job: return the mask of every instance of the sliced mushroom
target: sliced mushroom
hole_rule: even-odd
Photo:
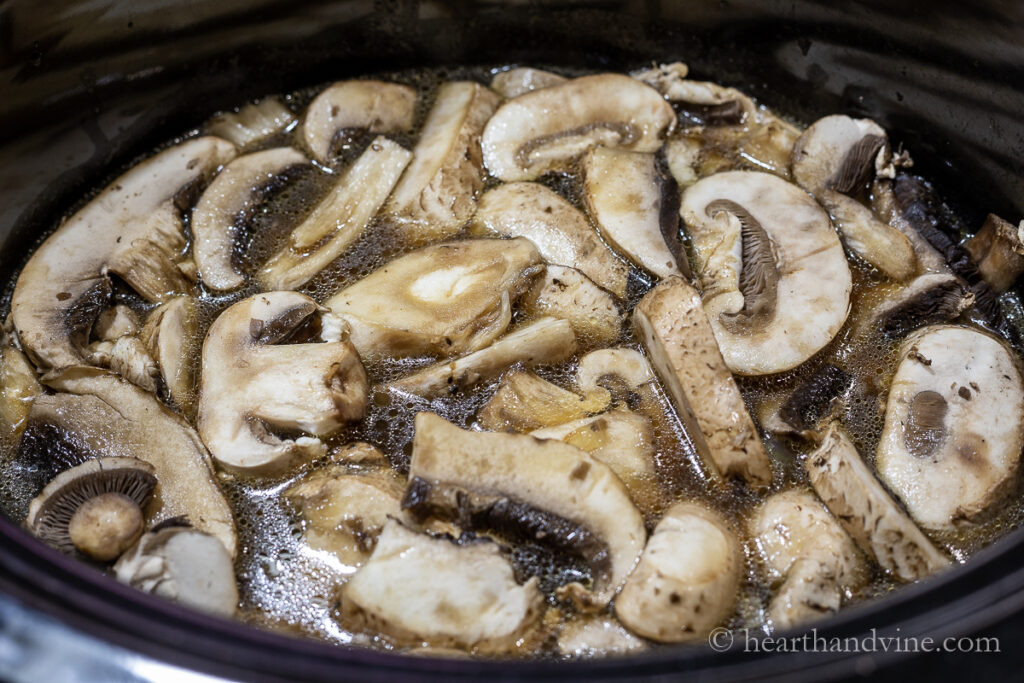
[[[602,411],[608,407],[609,395],[595,395],[581,396],[558,386],[527,370],[516,370],[504,374],[495,393],[479,411],[477,418],[482,427],[491,431],[509,431],[524,432],[566,423]]]
[[[837,366],[827,362],[806,378],[798,383],[782,403],[777,412],[762,420],[765,427],[774,432],[798,434],[804,436],[811,436],[821,422],[834,412],[836,403],[853,385],[853,377]]]
[[[412,128],[416,101],[416,91],[409,86],[373,80],[352,80],[335,83],[320,93],[306,109],[302,130],[303,141],[314,157],[321,162],[327,160],[336,137],[341,131],[353,129],[366,130],[371,133],[391,133],[406,132]]]
[[[532,91],[563,83],[568,79],[553,73],[538,69],[526,67],[517,67],[495,74],[490,84],[491,88],[506,98],[513,98]]]
[[[854,199],[827,188],[818,198],[831,216],[847,247],[881,272],[894,280],[904,282],[914,277],[918,269],[917,257],[910,241],[904,233],[876,219],[872,210]]]
[[[194,360],[199,355],[201,344],[200,340],[197,302],[193,297],[181,296],[167,301],[151,313],[140,335],[140,339],[156,362],[168,394],[176,406],[187,412],[193,407],[195,377]]]
[[[118,304],[101,312],[94,323],[92,333],[99,341],[115,341],[122,336],[133,336],[139,333],[139,322],[135,313],[128,307],[122,304]]]
[[[581,345],[606,345],[614,342],[621,336],[623,327],[622,312],[613,295],[601,288],[579,270],[565,266],[547,265],[543,277],[536,280],[532,288],[520,299],[518,306],[523,313],[532,317],[550,316],[567,320],[572,327]]]
[[[686,79],[688,69],[686,64],[678,63],[667,64],[634,74],[634,77],[652,86],[664,95],[692,123],[711,126],[721,125],[756,124],[757,108],[751,99],[738,90],[709,82]]]
[[[1024,271],[1024,221],[1016,227],[994,214],[989,214],[981,229],[965,245],[968,252],[979,268],[981,275],[997,293],[1005,292],[1012,287]]]
[[[35,370],[22,352],[5,339],[0,345],[0,424],[3,428],[3,434],[18,438],[24,428],[35,398],[44,392],[37,378]]]
[[[524,239],[511,240],[468,240],[425,247],[396,259],[328,299],[325,305],[352,326],[351,340],[363,357],[407,356],[429,354],[448,356],[485,347],[504,332],[511,320],[511,304],[528,288],[539,271],[540,256],[532,243]]]
[[[679,228],[679,194],[674,179],[663,177],[657,170],[654,155],[627,151],[619,149],[598,147],[588,152],[582,161],[582,171],[585,179],[583,193],[588,212],[603,237],[620,253],[626,256],[634,263],[660,278],[682,274],[676,258],[666,242],[666,236],[676,236]]]
[[[347,422],[361,419],[367,406],[367,376],[354,347],[347,339],[345,325],[304,295],[290,291],[259,294],[232,305],[217,318],[209,330],[203,346],[201,383],[196,427],[217,463],[237,473],[263,475],[283,471],[297,462],[325,454],[326,446],[316,437],[328,434]],[[313,435],[288,438],[274,434],[274,430],[297,431]],[[311,343],[318,335],[324,343]]]
[[[146,592],[175,601],[201,611],[223,616],[233,616],[237,608],[239,597],[231,555],[217,538],[187,526],[166,526],[146,533],[135,546],[120,558],[114,568],[118,580]]]
[[[817,619],[823,618],[838,611],[843,601],[843,592],[837,582],[834,568],[827,563],[815,558],[800,558],[789,569],[786,580],[779,588],[769,606],[768,612],[773,628],[777,631],[791,629]]]
[[[466,648],[481,653],[498,653],[514,650],[518,641],[534,628],[543,610],[543,600],[535,577],[522,585],[516,583],[511,565],[500,553],[496,544],[482,540],[457,543],[442,537],[434,537],[409,530],[397,521],[391,520],[386,525],[369,560],[341,589],[341,614],[348,625],[384,635],[395,644]]]
[[[685,190],[681,213],[691,237],[696,258],[695,268],[703,287],[703,304],[723,356],[731,371],[746,375],[770,374],[794,368],[824,347],[838,333],[848,314],[852,279],[842,247],[827,215],[810,195],[772,175],[756,172],[724,172],[704,179]]]
[[[942,254],[930,244],[906,217],[900,207],[895,195],[892,179],[876,178],[871,187],[870,195],[872,212],[883,221],[902,232],[909,240],[914,250],[920,273],[940,273],[947,274],[951,272]]]
[[[815,491],[861,549],[885,570],[901,581],[916,581],[949,565],[949,561],[918,528],[889,495],[872,473],[845,431],[835,421],[828,429],[819,448],[806,458],[805,466]]]
[[[186,246],[180,213],[181,202],[192,188],[205,182],[236,153],[233,145],[217,138],[206,137],[189,140],[161,152],[131,169],[65,222],[34,253],[19,276],[11,302],[11,318],[24,349],[41,370],[57,369],[80,363],[93,323],[111,295],[108,272],[117,274],[146,299],[157,302],[177,292],[187,291],[191,285],[174,263]]]
[[[411,153],[387,138],[381,136],[374,139],[366,150],[339,178],[327,195],[290,235],[287,244],[261,268],[258,277],[264,288],[274,290],[299,288],[344,252],[362,236],[390,193],[412,157]]]
[[[717,513],[695,503],[681,502],[669,509],[654,530],[635,569],[626,582],[615,603],[615,614],[631,631],[660,642],[683,642],[704,639],[732,613],[744,567],[740,547],[735,535]]]
[[[880,477],[905,505],[911,516],[925,529],[950,530],[986,511],[1008,492],[1017,472],[1024,440],[1024,384],[1012,354],[1002,342],[975,329],[947,326],[930,326],[906,339],[887,399],[885,424],[877,452],[876,465]]]
[[[581,212],[556,193],[540,184],[523,182],[504,184],[484,194],[470,228],[474,234],[525,237],[535,244],[541,255],[548,263],[576,268],[602,287],[621,297],[625,295],[628,267],[604,244],[596,231]]]
[[[483,186],[483,175],[480,137],[485,124],[494,112],[500,100],[499,96],[484,86],[470,82],[452,82],[441,85],[414,152],[414,158],[385,209],[398,223],[400,233],[408,242],[418,244],[453,237],[472,215],[476,207],[476,196]]]
[[[627,489],[609,467],[581,450],[559,441],[538,439],[528,435],[464,431],[432,413],[418,413],[405,507],[416,507],[417,499],[430,501],[429,513],[459,516],[458,495],[446,496],[446,490],[462,490],[482,497],[478,508],[470,496],[463,495],[462,523],[476,511],[480,523],[528,533],[536,539],[582,556],[595,572],[590,600],[596,605],[607,605],[636,563],[646,537],[642,517],[630,499]]]
[[[973,305],[975,297],[964,285],[960,279],[949,273],[927,273],[916,278],[879,308],[872,320],[872,328],[880,332],[885,338],[892,339],[899,338],[920,327],[954,320]]]
[[[557,646],[559,653],[565,656],[581,658],[599,656],[634,654],[650,649],[645,641],[633,634],[614,618],[599,616],[580,616],[573,619],[558,632]]]
[[[637,350],[626,348],[609,348],[590,352],[581,358],[577,367],[577,381],[580,391],[587,394],[608,391],[619,400],[640,391],[643,387],[655,382],[655,376],[647,359]]]
[[[791,163],[794,180],[802,188],[819,198],[827,188],[846,195],[855,195],[865,190],[874,176],[893,177],[887,134],[883,128],[870,119],[856,119],[843,115],[830,115],[817,121],[804,131],[794,147]]]
[[[117,339],[110,348],[107,367],[125,379],[147,391],[155,394],[157,390],[157,380],[160,374],[159,368],[143,343],[138,337],[130,336],[124,336]]]
[[[570,324],[564,320],[546,317],[528,324],[494,342],[489,346],[452,361],[443,361],[388,384],[389,388],[398,392],[430,397],[454,394],[472,389],[480,382],[495,378],[512,366],[519,363],[526,367],[560,362],[572,356],[577,348],[575,337]]]
[[[193,238],[193,254],[200,278],[205,286],[215,291],[226,291],[240,287],[245,281],[245,276],[236,265],[238,219],[252,211],[260,201],[262,191],[290,170],[308,163],[303,153],[289,147],[278,147],[241,156],[231,161],[213,181],[200,198],[192,214],[191,227]]]
[[[246,104],[236,112],[228,112],[214,117],[207,126],[209,133],[228,140],[242,149],[288,129],[296,119],[292,111],[276,97],[268,97],[256,103]]]
[[[502,104],[488,122],[482,137],[483,158],[488,171],[502,181],[531,180],[551,170],[564,169],[588,149],[598,145],[621,147],[638,152],[654,152],[661,146],[663,137],[673,129],[676,117],[672,108],[656,90],[634,79],[619,74],[600,74],[578,78],[522,95]]]
[[[25,525],[31,533],[53,547],[70,554],[76,550],[99,562],[112,562],[136,542],[142,534],[144,523],[142,508],[147,507],[157,483],[154,466],[132,457],[102,457],[89,460],[60,474],[30,503]]]
[[[634,310],[633,323],[688,435],[712,476],[739,476],[753,486],[768,486],[772,478],[770,463],[738,388],[723,358],[697,292],[681,278],[672,277],[664,280],[641,300]]]

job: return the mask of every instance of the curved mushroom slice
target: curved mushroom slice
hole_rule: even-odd
[[[320,440],[306,435],[291,439],[275,436],[273,429],[299,431],[319,436],[332,432],[346,422],[361,419],[365,411],[368,391],[366,374],[354,347],[345,338],[345,326],[309,298],[295,292],[273,292],[252,296],[225,309],[209,329],[202,351],[202,374],[196,427],[217,463],[238,473],[262,475],[280,472],[299,461],[322,455],[327,449]],[[303,343],[303,337],[315,338],[317,323],[322,343]]]
[[[628,268],[604,243],[582,213],[558,194],[540,184],[523,182],[502,185],[484,194],[470,228],[473,233],[527,238],[535,245],[546,262],[576,268],[602,287],[621,297],[625,295]]]
[[[412,127],[416,101],[416,91],[409,86],[373,80],[353,80],[335,83],[323,91],[310,103],[305,112],[302,133],[303,141],[314,157],[322,162],[328,159],[332,145],[338,133],[347,129],[360,129],[375,133],[393,133],[409,131]]]
[[[598,616],[580,616],[573,619],[559,631],[557,643],[558,652],[565,656],[582,657],[634,654],[648,650],[648,643],[633,634],[613,618]]]
[[[464,431],[432,413],[420,413],[416,416],[412,458],[410,464],[410,485],[404,505],[416,502],[417,493],[426,493],[436,512],[459,515],[458,505],[451,506],[460,496],[446,496],[446,490],[466,491],[482,498],[480,510],[463,510],[478,513],[482,521],[500,524],[503,530],[513,528],[582,555],[595,572],[591,599],[595,605],[607,605],[636,563],[646,537],[642,517],[630,499],[627,489],[609,467],[577,448],[556,440],[543,440],[527,435]],[[473,507],[472,495],[463,495],[464,504]],[[545,536],[535,535],[530,526],[535,523]]]
[[[615,615],[629,628],[640,635],[661,642],[682,642],[704,639],[711,630],[722,623],[733,610],[743,567],[742,553],[735,535],[718,515],[701,505],[684,502],[670,508],[654,530],[634,571],[629,577],[615,603]]]
[[[885,570],[901,581],[915,581],[948,566],[949,561],[898,506],[871,472],[847,434],[836,422],[827,431],[819,448],[807,457],[805,464],[811,483],[818,495],[862,550]]]
[[[637,350],[624,348],[602,349],[588,353],[580,359],[577,368],[577,381],[580,391],[586,394],[597,392],[608,391],[614,396],[629,396],[655,381],[655,376],[647,359]]]
[[[871,327],[889,339],[899,338],[920,327],[950,321],[958,317],[973,305],[975,297],[956,276],[949,273],[927,273],[916,278],[879,308],[872,321]]]
[[[505,375],[499,383],[497,391],[479,411],[477,418],[482,427],[490,431],[507,431],[526,432],[540,428],[563,424],[602,411],[608,407],[610,396],[593,395],[582,396],[566,390],[526,370],[513,370]]]
[[[550,72],[538,69],[526,67],[519,67],[496,73],[490,84],[491,88],[506,98],[513,98],[532,91],[564,83],[566,78]]]
[[[641,300],[634,310],[633,323],[668,393],[688,435],[712,476],[740,476],[752,486],[768,486],[772,478],[770,463],[738,388],[723,358],[697,292],[681,278],[673,277],[664,280]]]
[[[268,97],[257,103],[249,103],[240,108],[238,112],[229,112],[215,116],[207,125],[209,133],[223,138],[242,148],[266,139],[287,129],[296,119],[295,114],[276,97]]]
[[[1024,271],[1024,220],[1016,227],[994,214],[989,214],[981,229],[965,245],[968,252],[977,265],[982,276],[998,294],[1010,289]]]
[[[543,609],[543,599],[535,578],[522,585],[516,583],[511,565],[500,553],[497,545],[487,541],[456,542],[411,531],[395,520],[387,522],[368,561],[341,589],[341,614],[349,625],[384,635],[396,644],[467,648],[480,653],[499,653],[516,649],[517,642],[535,628]]]
[[[93,325],[92,333],[99,341],[114,341],[123,336],[133,336],[139,333],[139,323],[136,314],[128,307],[122,304],[118,304],[101,312]]]
[[[105,365],[120,376],[147,391],[155,394],[157,390],[157,381],[160,374],[160,370],[144,344],[138,337],[123,336],[117,339],[110,348],[109,356]]]
[[[35,370],[23,353],[5,340],[0,346],[0,424],[3,428],[3,436],[19,437],[24,428],[35,398],[43,393],[43,388],[39,383]]]
[[[788,571],[786,581],[781,585],[769,606],[769,617],[775,630],[788,630],[813,620],[823,618],[839,610],[843,600],[843,593],[837,582],[833,566],[814,558],[799,558]]]
[[[1017,471],[1024,442],[1024,385],[1011,352],[998,340],[974,329],[937,325],[920,331],[908,338],[901,351],[901,360],[889,389],[884,427],[877,453],[876,466],[880,477],[902,501],[912,517],[926,529],[949,531],[981,514],[1008,492]]]
[[[852,279],[841,244],[825,212],[810,195],[773,175],[757,172],[725,172],[703,179],[687,189],[683,196],[681,214],[691,236],[697,261],[695,267],[703,286],[703,304],[723,356],[731,371],[746,375],[770,374],[794,368],[824,347],[841,328],[848,314]]]
[[[679,228],[679,194],[674,179],[662,177],[656,167],[654,155],[599,147],[587,153],[582,162],[584,180],[584,198],[589,214],[597,226],[602,237],[634,263],[660,278],[683,274],[666,240],[677,235]]]
[[[389,388],[400,392],[430,397],[467,391],[479,383],[496,377],[515,364],[520,363],[525,367],[556,363],[567,359],[575,353],[577,346],[571,326],[567,321],[553,318],[541,318],[497,340],[487,347],[452,361],[442,361],[404,378],[388,383]]]
[[[291,169],[308,163],[306,157],[297,150],[287,147],[279,147],[241,156],[231,161],[213,181],[200,198],[192,214],[191,227],[193,238],[193,254],[200,278],[207,287],[216,291],[227,291],[241,286],[246,278],[235,265],[237,223],[239,216],[252,209],[259,201],[259,193],[279,176]]]
[[[488,122],[482,137],[483,158],[488,171],[502,181],[530,180],[552,170],[565,168],[588,149],[598,145],[620,147],[639,152],[656,152],[664,138],[675,126],[675,112],[656,90],[634,79],[619,74],[599,74],[574,79],[519,96],[502,104]]]
[[[920,272],[925,273],[938,273],[949,274],[951,270],[944,257],[917,229],[904,214],[895,195],[892,179],[876,177],[871,186],[870,196],[872,212],[884,222],[897,229],[907,237],[915,253]]]
[[[340,176],[328,194],[292,232],[286,245],[263,266],[258,275],[261,284],[268,290],[296,289],[307,282],[344,252],[363,235],[371,220],[382,206],[412,157],[411,153],[396,143],[381,136],[376,138],[350,168]]]
[[[400,232],[407,241],[418,244],[453,237],[472,215],[476,207],[476,196],[483,186],[483,175],[480,137],[486,123],[498,106],[499,96],[488,88],[473,82],[454,82],[442,84],[414,151],[414,159],[402,178],[386,208],[386,212],[397,220]]]
[[[37,397],[28,423],[66,435],[74,452],[84,448],[83,457],[90,457],[101,454],[133,457],[153,465],[158,482],[155,497],[144,511],[150,523],[185,515],[197,528],[215,536],[234,557],[237,545],[232,510],[214,478],[209,455],[195,431],[181,418],[165,408],[155,396],[119,378],[110,372],[93,368],[70,368],[48,381],[49,385],[62,393]]]
[[[712,82],[690,80],[686,78],[688,71],[687,65],[677,62],[633,74],[633,77],[646,83],[660,92],[681,111],[683,115],[693,123],[708,126],[725,125],[756,124],[757,108],[751,99],[737,89],[722,86]]]
[[[907,281],[915,275],[918,269],[918,260],[910,241],[904,233],[876,219],[871,209],[851,198],[827,188],[817,198],[828,211],[845,244],[855,253],[887,276],[898,281]]]
[[[181,296],[167,301],[151,313],[139,337],[159,367],[159,371],[169,396],[178,407],[188,413],[194,404],[194,388],[195,380],[193,363],[200,350],[198,311],[196,300],[188,296]]]
[[[19,276],[11,302],[11,318],[25,351],[41,370],[57,369],[81,362],[93,322],[111,295],[108,271],[117,274],[146,299],[157,302],[176,292],[188,291],[190,284],[174,262],[186,246],[180,212],[181,200],[193,188],[211,178],[218,168],[235,156],[234,146],[219,138],[205,137],[186,141],[152,157],[132,168],[64,223],[34,253]]]
[[[471,240],[447,243],[423,248],[396,259],[327,300],[326,306],[352,326],[351,340],[363,357],[435,354],[448,356],[485,347],[505,331],[511,318],[511,305],[529,286],[539,270],[540,256],[532,243],[524,239],[511,240]]]
[[[619,339],[623,328],[622,312],[614,297],[581,272],[568,266],[547,265],[543,278],[538,278],[532,288],[520,299],[518,306],[523,313],[531,317],[550,316],[568,321],[581,344],[607,345]]]

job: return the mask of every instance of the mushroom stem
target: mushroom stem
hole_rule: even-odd
[[[123,493],[109,492],[88,500],[79,507],[71,518],[68,528],[69,536],[76,549],[93,559],[102,562],[108,562],[117,558],[138,540],[143,530],[143,517],[141,509],[135,501]]]

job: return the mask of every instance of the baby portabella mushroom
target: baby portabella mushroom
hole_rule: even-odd
[[[484,163],[491,174],[504,181],[530,180],[552,170],[565,168],[589,149],[598,145],[618,147],[640,152],[655,152],[662,144],[664,136],[674,128],[676,117],[672,108],[656,90],[637,80],[619,74],[599,74],[575,79],[527,93],[507,101],[498,108],[484,129],[482,143]]]
[[[548,316],[568,320],[581,345],[607,345],[617,340],[622,333],[623,322],[621,309],[614,296],[599,286],[579,270],[565,266],[547,265],[543,277],[537,279],[532,287],[519,301],[520,310],[528,316],[535,317]]]
[[[736,536],[719,515],[699,504],[682,501],[667,511],[649,539],[638,564],[627,580],[615,602],[615,615],[631,630],[645,637],[662,642],[684,642],[704,639],[711,630],[722,623],[733,610],[743,568],[743,557]]]
[[[994,214],[989,214],[981,229],[965,245],[968,252],[976,264],[982,276],[998,294],[1010,289],[1024,271],[1024,220],[1017,227]]]
[[[902,501],[913,518],[925,529],[948,531],[986,511],[1008,492],[1017,472],[1024,441],[1024,385],[1011,351],[1000,341],[975,329],[934,325],[909,336],[901,350],[901,360],[889,390],[885,422],[875,461],[879,476]]]
[[[197,420],[198,431],[215,459],[223,466],[241,474],[263,474],[281,471],[299,461],[325,453],[325,446],[318,438],[303,436],[293,439],[275,435],[273,430],[299,431],[318,436],[332,432],[346,422],[361,419],[367,404],[367,376],[354,347],[347,339],[346,325],[306,296],[295,292],[269,292],[244,299],[225,310],[209,329],[202,351],[202,373]]]
[[[322,162],[328,159],[337,135],[347,130],[357,129],[377,133],[392,133],[408,131],[412,127],[417,93],[409,86],[373,80],[353,80],[335,83],[324,90],[307,107],[302,128],[302,139],[314,158]]]
[[[526,67],[518,67],[499,72],[492,79],[490,87],[506,98],[513,98],[531,91],[563,83],[568,79],[550,72],[538,69]]]
[[[765,172],[723,172],[701,180],[687,189],[683,196],[681,213],[692,240],[696,259],[695,268],[702,284],[703,304],[723,357],[731,371],[746,375],[770,374],[794,368],[824,347],[842,327],[849,311],[852,280],[843,249],[827,215],[812,197],[795,186]]]
[[[144,521],[143,509],[148,504],[157,482],[153,465],[131,457],[102,457],[88,460],[60,474],[30,503],[25,525],[30,532],[48,544],[66,553],[78,551],[98,562],[112,562],[138,540],[143,531]]]

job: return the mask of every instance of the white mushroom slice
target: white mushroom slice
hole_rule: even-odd
[[[8,342],[4,341],[0,346],[0,426],[3,430],[0,434],[18,437],[24,428],[35,398],[43,393],[43,389],[38,380],[34,369],[24,354]]]
[[[771,466],[758,434],[734,379],[723,358],[697,292],[681,278],[673,277],[664,280],[641,300],[634,310],[633,324],[651,359],[653,365],[666,388],[678,415],[695,447],[712,476],[740,476],[752,486],[767,486],[772,480]]]
[[[557,363],[570,357],[575,353],[577,346],[571,325],[564,320],[547,317],[537,320],[497,340],[489,346],[452,361],[444,361],[428,367],[409,376],[389,383],[387,387],[398,392],[430,397],[467,391],[481,382],[497,377],[511,366],[520,363],[525,367]]]
[[[683,135],[674,137],[665,143],[662,153],[669,171],[681,189],[684,189],[695,183],[701,177],[708,174],[703,172],[702,161],[704,154],[702,141],[696,135]]]
[[[822,618],[838,611],[842,604],[843,594],[834,574],[834,567],[817,559],[802,557],[794,563],[788,573],[786,581],[782,584],[769,605],[768,614],[775,631],[790,629],[813,620]]]
[[[1024,220],[1017,227],[994,214],[989,214],[981,229],[965,245],[968,252],[977,265],[982,276],[998,294],[1004,292],[1012,287],[1024,271]]]
[[[905,505],[911,516],[925,529],[950,530],[977,517],[1007,494],[1018,470],[1024,439],[1024,385],[1012,354],[1001,341],[974,329],[934,325],[909,336],[901,350],[901,359],[888,393],[885,422],[875,462],[880,477]]]
[[[381,207],[412,157],[411,153],[387,138],[377,137],[349,169],[341,175],[328,194],[292,232],[285,246],[264,265],[257,276],[266,289],[295,289],[302,286],[343,253],[363,235],[372,219]]]
[[[580,554],[595,572],[591,596],[594,605],[607,605],[634,566],[647,538],[642,517],[631,501],[626,488],[610,468],[582,450],[559,441],[538,439],[528,435],[464,431],[432,413],[421,412],[416,416],[412,458],[410,464],[410,486],[403,504],[417,515],[421,505],[433,514],[456,514],[459,510],[451,509],[446,490],[462,491],[465,505],[482,507],[476,519],[492,519],[506,529],[525,517],[529,528],[524,530],[532,539],[554,544],[561,550]],[[530,511],[517,510],[516,502],[529,507]]]
[[[634,71],[629,75],[650,85],[664,94],[678,81],[685,80],[689,73],[689,66],[685,63],[681,61],[656,65],[651,68]]]
[[[659,91],[671,102],[679,104],[684,110],[684,115],[699,124],[716,125],[756,124],[758,114],[757,107],[750,98],[735,88],[725,87],[712,82],[700,81],[686,79],[688,69],[685,64],[677,63],[664,65],[646,71],[635,73],[634,77],[646,83]]]
[[[915,253],[919,269],[923,273],[936,273],[949,274],[951,270],[944,257],[905,217],[896,200],[892,180],[877,177],[871,186],[871,206],[874,213],[885,222],[897,229],[908,239]]]
[[[480,653],[496,653],[513,650],[518,642],[535,626],[543,610],[543,599],[535,578],[522,585],[516,583],[511,565],[500,553],[497,544],[486,541],[457,542],[414,532],[393,520],[387,523],[369,560],[341,589],[341,614],[348,625],[384,635],[397,644],[468,648]]]
[[[901,581],[915,581],[948,566],[949,562],[892,499],[872,473],[845,431],[836,423],[832,423],[825,434],[820,447],[806,458],[805,464],[811,483],[818,495],[862,550],[885,570]]]
[[[235,264],[237,223],[240,216],[253,209],[259,200],[259,192],[287,170],[307,163],[305,156],[297,150],[287,147],[279,147],[241,156],[230,162],[203,193],[192,214],[191,227],[193,238],[193,254],[200,278],[207,287],[216,291],[227,291],[241,286],[246,278]]]
[[[80,362],[95,318],[109,298],[111,287],[107,272],[116,273],[148,301],[159,301],[175,292],[187,291],[191,285],[174,263],[186,246],[180,212],[182,191],[210,179],[220,166],[235,156],[234,146],[219,138],[205,137],[189,140],[157,154],[129,170],[63,224],[34,253],[19,276],[11,302],[11,318],[23,348],[41,370],[57,369]]]
[[[829,212],[836,228],[842,236],[844,242],[851,250],[887,276],[895,280],[904,282],[912,278],[917,272],[917,257],[910,241],[905,234],[889,225],[878,221],[870,209],[854,199],[826,188],[818,199]]]
[[[153,465],[159,483],[153,500],[145,510],[147,521],[156,522],[184,515],[199,529],[215,536],[234,557],[237,545],[232,510],[214,478],[209,454],[194,429],[180,417],[170,411],[153,395],[105,370],[85,367],[68,368],[47,383],[57,391],[72,392],[37,397],[28,421],[27,431],[38,425],[52,436],[52,425],[56,425],[65,433],[75,435],[75,447],[88,449],[87,455],[98,454],[134,457]]]
[[[843,325],[848,314],[852,280],[843,249],[827,215],[810,195],[773,175],[757,172],[725,172],[703,179],[684,191],[681,214],[691,236],[696,260],[694,266],[702,284],[704,309],[729,370],[746,375],[772,374],[796,367],[828,344]]]
[[[160,375],[159,369],[142,341],[137,337],[124,336],[117,339],[111,348],[109,356],[109,368],[123,378],[149,392],[156,393],[157,389],[157,379]]]
[[[518,305],[521,311],[531,317],[550,316],[567,320],[571,325],[581,345],[605,345],[615,342],[621,336],[623,324],[622,312],[613,295],[601,288],[580,271],[566,266],[548,265],[545,269],[544,277],[537,279],[534,285],[520,300]]]
[[[386,212],[397,221],[401,235],[412,243],[420,244],[454,236],[472,215],[476,207],[476,196],[483,186],[480,135],[500,100],[498,95],[484,86],[470,82],[452,82],[441,85],[414,152],[414,159],[402,178],[386,208]]]
[[[628,267],[604,243],[582,213],[558,194],[540,184],[523,182],[502,185],[484,194],[469,229],[476,234],[524,237],[533,242],[546,262],[576,268],[602,287],[621,297],[625,295]]]
[[[484,130],[482,141],[484,163],[491,174],[506,182],[533,179],[549,171],[568,167],[575,159],[595,145],[614,146],[640,152],[655,152],[676,123],[675,112],[656,90],[634,79],[619,74],[599,74],[579,78],[528,93],[507,101],[494,113]]]
[[[902,337],[920,327],[954,320],[973,305],[975,297],[959,278],[950,273],[927,273],[917,277],[895,295],[879,307],[870,321],[870,329],[881,333],[884,338],[892,339]]]
[[[558,386],[527,370],[513,370],[502,377],[495,393],[479,411],[477,418],[481,426],[490,431],[508,431],[525,432],[545,427],[563,424],[602,411],[608,407],[610,397],[598,395],[581,396]]]
[[[209,329],[202,351],[202,373],[197,418],[197,429],[217,463],[240,474],[277,474],[298,462],[324,454],[327,448],[319,439],[307,436],[290,439],[276,436],[272,430],[300,431],[317,436],[329,434],[346,422],[362,419],[367,402],[367,377],[354,347],[344,337],[345,327],[307,296],[292,292],[273,292],[252,296],[225,309]],[[301,343],[303,333],[319,321],[324,343]]]
[[[793,178],[800,187],[819,198],[827,188],[843,194],[851,194],[865,186],[875,177],[878,167],[885,167],[890,159],[887,134],[883,128],[870,119],[856,119],[843,115],[831,115],[818,120],[803,132],[793,149],[791,162]]]
[[[629,348],[599,349],[580,358],[577,369],[577,382],[580,390],[585,393],[617,390],[621,393],[637,392],[643,387],[655,381],[655,376],[647,359],[638,351]]]
[[[568,79],[550,72],[538,69],[526,67],[518,67],[497,73],[492,79],[490,87],[506,98],[513,98],[525,93],[563,83]]]
[[[93,326],[93,334],[99,341],[114,341],[123,336],[132,336],[139,333],[139,323],[136,314],[129,308],[121,303],[101,312]]]
[[[660,278],[681,274],[676,258],[666,242],[666,235],[670,239],[677,237],[679,200],[678,190],[674,180],[663,178],[656,168],[654,155],[626,151],[618,149],[598,147],[592,150],[583,158],[582,167],[585,180],[583,193],[588,212],[598,228],[602,237],[634,263]]]
[[[287,129],[296,119],[295,114],[276,97],[268,97],[257,103],[246,104],[236,112],[225,113],[214,117],[207,126],[209,133],[223,138],[242,148],[266,139]]]
[[[118,560],[114,568],[118,580],[146,592],[175,601],[198,610],[224,616],[233,616],[237,608],[239,598],[231,556],[217,538],[188,527],[172,526],[145,533],[138,543]]]
[[[178,407],[189,412],[194,402],[194,386],[195,380],[194,361],[200,350],[198,311],[196,300],[188,296],[181,296],[167,301],[151,313],[141,333],[140,338],[157,364],[168,394]]]
[[[580,616],[573,619],[559,631],[557,642],[558,652],[565,656],[585,657],[633,654],[648,650],[648,643],[633,634],[613,618],[598,616]]]
[[[473,240],[447,243],[423,248],[396,259],[327,300],[326,305],[337,315],[348,321],[352,328],[351,340],[363,357],[435,354],[448,356],[485,347],[505,331],[511,318],[511,305],[529,286],[539,270],[540,256],[528,239],[512,240]]]
[[[615,615],[634,632],[660,642],[681,642],[705,639],[711,630],[726,620],[733,610],[743,567],[742,553],[735,535],[718,515],[701,505],[684,502],[670,508],[654,530],[635,569],[626,582],[615,603]]]
[[[302,130],[302,137],[306,146],[317,160],[324,161],[328,159],[336,134],[347,129],[362,129],[372,133],[393,133],[409,131],[412,127],[416,101],[416,91],[409,86],[373,80],[354,80],[335,83],[319,94],[306,109]]]

